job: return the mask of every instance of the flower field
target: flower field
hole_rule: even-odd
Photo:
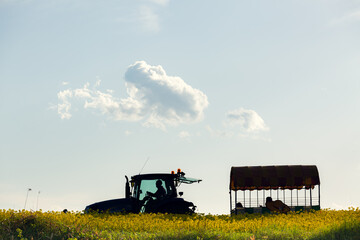
[[[336,211],[332,210],[323,210],[315,212],[307,212],[284,214],[248,214],[240,215],[233,217],[226,215],[190,215],[150,214],[134,214],[120,215],[70,213],[55,212],[0,210],[0,239],[110,239],[360,239],[360,208],[351,208],[347,210]]]

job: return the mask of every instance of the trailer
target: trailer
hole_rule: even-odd
[[[317,166],[313,165],[279,165],[275,166],[244,166],[231,168],[229,189],[230,197],[230,214],[251,213],[270,213],[270,211],[266,206],[266,198],[270,197],[281,201],[290,207],[291,211],[295,211],[320,210],[320,180]]]

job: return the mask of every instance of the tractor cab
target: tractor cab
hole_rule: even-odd
[[[186,176],[179,168],[177,173],[173,172],[170,174],[145,174],[132,176],[130,181],[131,189],[127,181],[127,188],[129,191],[127,195],[136,203],[135,206],[137,212],[161,212],[188,211],[189,207],[195,211],[195,207],[192,203],[184,201],[181,197],[183,193],[181,192],[177,193],[177,189],[182,183],[189,184],[202,181],[198,179],[184,177]]]

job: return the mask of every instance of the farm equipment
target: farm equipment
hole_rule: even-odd
[[[289,207],[291,211],[320,210],[320,182],[318,170],[315,165],[283,165],[281,166],[254,166],[232,167],[230,175],[230,210],[231,214],[248,213],[263,213],[270,212],[270,209],[266,207],[266,198],[270,199],[274,198],[281,201]],[[243,197],[238,195],[238,191],[243,191]],[[317,195],[313,193],[314,191],[318,193]]]
[[[185,173],[178,169],[177,174],[173,171],[169,174],[162,173],[146,174],[141,174],[132,176],[130,182],[127,176],[125,176],[126,180],[125,189],[125,198],[115,199],[98,202],[90,205],[85,208],[85,214],[93,211],[115,213],[115,212],[126,213],[138,213],[142,212],[149,213],[168,213],[187,214],[194,213],[196,207],[192,202],[186,201],[182,198],[183,192],[177,192],[177,189],[182,183],[187,184],[191,184],[202,180],[185,177]]]

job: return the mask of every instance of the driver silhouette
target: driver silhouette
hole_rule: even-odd
[[[166,190],[165,189],[162,185],[162,181],[161,180],[157,180],[156,183],[157,191],[154,193],[147,191],[147,194],[152,197],[155,197],[157,201],[158,200],[164,198],[166,194]]]

